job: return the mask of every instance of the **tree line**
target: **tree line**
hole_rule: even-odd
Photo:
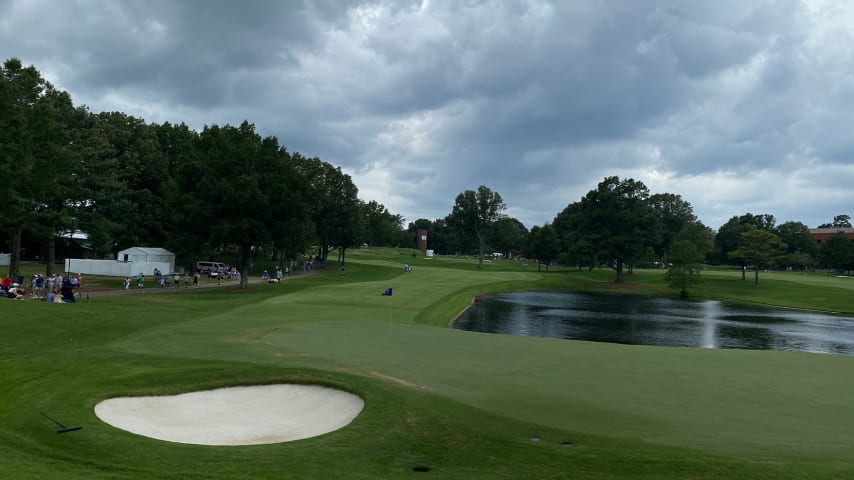
[[[624,271],[637,267],[666,267],[671,283],[686,292],[704,263],[734,264],[755,271],[755,282],[761,269],[781,266],[803,268],[821,264],[842,271],[854,266],[854,244],[840,233],[819,247],[802,222],[775,223],[773,215],[748,213],[733,217],[715,232],[695,218],[691,204],[673,193],[652,194],[640,180],[607,177],[579,200],[568,204],[551,222],[527,229],[522,222],[505,214],[506,207],[500,194],[485,186],[459,193],[448,216],[436,220],[418,219],[403,228],[404,219],[376,201],[362,201],[351,177],[326,161],[289,152],[274,136],[262,137],[247,120],[238,126],[209,125],[197,132],[182,124],[156,124],[119,112],[92,113],[84,106],[75,106],[69,94],[53,87],[33,66],[25,67],[15,57],[4,62],[0,76],[0,182],[6,204],[0,215],[0,249],[12,251],[11,275],[18,272],[24,243],[44,262],[49,276],[57,255],[57,239],[75,231],[84,231],[97,257],[111,256],[130,246],[161,246],[175,252],[185,266],[227,250],[236,251],[240,272],[247,272],[249,260],[260,253],[284,260],[309,251],[324,262],[334,250],[343,269],[347,249],[358,245],[414,247],[417,230],[428,230],[429,247],[440,254],[477,254],[481,266],[486,253],[499,252],[507,257],[524,256],[546,269],[554,264],[591,268],[605,266],[615,269],[617,282],[624,281]],[[822,228],[850,228],[850,216],[840,214]]]
[[[130,246],[161,246],[172,251],[188,265],[192,259],[207,258],[226,248],[237,250],[238,268],[245,273],[250,260],[261,248],[283,260],[304,252],[313,244],[322,263],[334,248],[343,265],[345,250],[359,244],[400,245],[407,241],[402,218],[375,201],[362,201],[351,177],[326,161],[289,152],[274,136],[261,137],[247,120],[238,126],[207,125],[200,133],[183,124],[156,124],[119,112],[92,113],[84,106],[75,106],[68,93],[57,89],[32,66],[25,68],[17,58],[7,60],[0,71],[0,187],[6,202],[0,216],[0,248],[12,252],[10,274],[19,273],[22,244],[35,245],[30,255],[44,259],[48,276],[56,260],[57,239],[78,231],[85,232],[97,257],[110,256]]]
[[[849,215],[837,215],[832,222],[820,227],[840,230],[820,246],[804,223],[791,221],[777,225],[773,214],[747,214],[734,216],[715,232],[698,220],[690,203],[673,193],[652,194],[640,180],[607,177],[578,201],[571,203],[550,222],[527,230],[518,220],[502,215],[505,207],[500,195],[485,186],[459,194],[450,215],[432,222],[422,218],[409,225],[410,230],[426,229],[433,239],[431,245],[442,253],[477,251],[482,265],[484,252],[513,252],[537,262],[540,268],[555,264],[592,269],[603,265],[615,269],[616,282],[624,282],[624,271],[635,266],[667,268],[667,280],[685,296],[688,287],[699,283],[699,273],[705,263],[739,265],[744,280],[748,271],[753,271],[754,282],[758,284],[760,271],[767,268],[809,269],[820,264],[837,271],[850,271],[854,266],[854,244],[842,230],[851,227]]]

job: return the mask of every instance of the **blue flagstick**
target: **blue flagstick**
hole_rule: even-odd
[[[392,320],[393,300],[392,288],[388,288],[380,295],[385,296],[387,296],[391,297],[390,302],[389,314],[388,333],[390,336],[391,324]]]

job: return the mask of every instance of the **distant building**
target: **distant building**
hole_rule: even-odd
[[[812,237],[816,240],[818,244],[822,244],[839,232],[844,232],[849,240],[854,240],[854,228],[817,228],[809,230]]]
[[[417,230],[416,247],[417,249],[422,251],[422,252],[426,253],[427,249],[427,240],[428,230],[424,229]]]

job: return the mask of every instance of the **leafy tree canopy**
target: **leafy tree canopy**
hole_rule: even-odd
[[[459,237],[476,237],[479,248],[479,263],[478,268],[482,268],[485,242],[494,224],[500,217],[506,207],[500,194],[481,184],[476,191],[468,190],[459,194],[456,198],[451,214],[447,218],[447,222]]]

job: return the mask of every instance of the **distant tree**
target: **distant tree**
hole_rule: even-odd
[[[852,226],[850,222],[850,216],[846,214],[843,214],[834,216],[832,223],[826,223],[822,224],[817,228],[851,228]]]
[[[715,237],[715,251],[717,261],[723,263],[736,262],[742,269],[742,280],[745,280],[745,272],[744,268],[746,265],[740,257],[729,254],[743,245],[743,239],[742,234],[754,228],[770,231],[774,228],[775,219],[773,215],[767,214],[754,215],[749,213],[739,216],[734,216],[718,229],[717,235]]]
[[[658,230],[654,247],[656,253],[665,267],[669,263],[668,256],[670,246],[676,236],[684,226],[696,220],[691,204],[683,199],[679,195],[668,193],[650,195],[649,202],[655,214]]]
[[[461,237],[472,236],[477,238],[479,249],[479,261],[478,268],[482,268],[485,242],[494,224],[500,218],[501,212],[507,208],[500,195],[482,184],[476,191],[468,190],[459,194],[456,198],[451,214],[447,218],[448,223]]]
[[[428,234],[428,248],[439,254],[446,254],[451,253],[450,246],[452,234],[447,224],[445,219],[436,219],[432,221],[424,218],[420,218],[412,222],[410,222],[407,229],[407,240],[406,245],[414,248],[417,244],[416,239],[417,233],[419,229],[427,230]]]
[[[680,231],[673,238],[671,245],[671,252],[669,258],[670,266],[667,273],[667,278],[670,287],[679,289],[681,298],[688,298],[688,287],[701,284],[700,273],[707,255],[713,248],[714,238],[710,229],[696,221],[685,224]]]
[[[786,244],[782,242],[776,234],[766,229],[754,228],[747,231],[742,234],[742,244],[737,248],[729,253],[730,258],[736,259],[744,264],[752,265],[755,273],[754,278],[754,283],[758,285],[759,279],[759,273],[760,269],[771,267],[786,253]]]
[[[498,218],[493,227],[492,232],[488,243],[494,248],[494,251],[504,253],[509,259],[513,250],[522,250],[525,244],[525,241],[528,234],[528,230],[519,220],[509,217]]]
[[[198,187],[195,191],[201,204],[212,206],[197,213],[206,216],[202,220],[210,226],[208,232],[214,244],[238,246],[238,268],[242,275],[241,288],[248,287],[249,259],[254,247],[271,242],[277,224],[289,220],[279,216],[275,206],[283,203],[281,180],[289,172],[284,151],[280,148],[275,137],[261,137],[255,131],[255,126],[245,121],[238,127],[228,126],[220,127],[215,125],[206,127],[199,137],[195,151],[203,168],[198,172]]]
[[[648,202],[649,194],[647,187],[641,182],[632,179],[622,180],[614,176],[605,178],[596,189],[588,192],[574,209],[569,222],[573,224],[574,240],[580,244],[588,246],[588,255],[604,252],[609,263],[617,274],[615,282],[622,284],[624,264],[628,260],[640,257],[654,242],[657,231],[655,213]]]
[[[332,216],[326,219],[333,225],[331,240],[333,245],[337,246],[339,253],[339,263],[342,274],[344,273],[346,249],[362,244],[366,237],[365,213],[366,207],[364,202],[358,198],[358,189],[349,175],[341,174],[333,177],[333,205]],[[341,173],[340,167],[336,170]]]
[[[787,246],[787,254],[783,260],[788,266],[805,266],[813,264],[814,260],[818,253],[818,244],[810,233],[809,227],[800,222],[789,221],[777,226],[774,231]]]
[[[335,167],[317,158],[307,158],[295,155],[298,170],[304,177],[309,187],[305,194],[305,201],[308,206],[313,224],[320,256],[323,263],[327,260],[330,247],[338,247],[339,257],[343,261],[343,250],[351,246],[358,245],[364,237],[364,228],[362,202],[358,198],[358,191],[350,176],[342,172],[340,167]]]
[[[559,262],[565,265],[577,265],[578,269],[585,267],[591,270],[600,263],[600,257],[604,258],[608,255],[582,235],[578,228],[578,219],[582,206],[582,202],[575,202],[570,204],[553,219],[552,226],[558,238],[560,251]]]
[[[75,158],[67,147],[68,133],[67,116],[73,112],[70,96],[65,92],[59,91],[32,66],[24,67],[18,58],[10,58],[0,68],[0,160],[0,193],[4,200],[3,213],[0,217],[0,230],[8,235],[11,252],[10,275],[17,275],[20,271],[22,237],[25,231],[31,232],[41,240],[52,240],[58,231],[70,223],[65,200],[70,195],[68,191]]]
[[[848,239],[846,234],[842,232],[838,232],[822,244],[819,254],[819,261],[824,265],[837,271],[850,271],[854,266],[854,241]]]
[[[550,224],[547,223],[541,227],[539,226],[534,226],[527,237],[524,250],[525,257],[536,260],[538,265],[538,271],[540,271],[542,265],[546,265],[546,271],[548,271],[549,265],[559,256],[560,252],[559,244],[557,236],[553,228]]]
[[[401,216],[390,213],[385,206],[375,201],[370,201],[365,204],[364,212],[365,216],[363,220],[366,227],[366,244],[377,246],[397,246],[401,237],[400,233],[402,229],[403,220]]]

